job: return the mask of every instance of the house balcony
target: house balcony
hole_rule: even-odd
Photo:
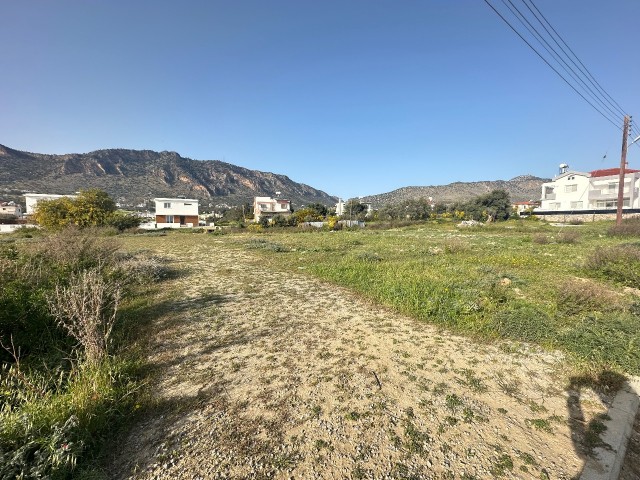
[[[600,190],[590,190],[588,196],[588,200],[616,200],[618,196],[618,191]],[[640,189],[636,188],[632,190],[632,197],[637,198]],[[629,189],[625,188],[623,193],[626,198],[629,198]]]

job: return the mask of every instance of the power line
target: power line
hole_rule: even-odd
[[[570,76],[575,80],[581,83],[583,91],[601,106],[612,114],[613,118],[617,118],[618,114],[615,109],[611,107],[611,103],[598,92],[595,92],[582,77],[584,72],[577,72],[567,62],[544,37],[519,9],[515,6],[511,0],[502,0],[502,2],[520,22],[538,41],[543,47]],[[558,45],[566,57],[571,61],[565,51]],[[549,34],[543,23],[542,25]]]
[[[611,123],[618,129],[622,129],[596,106],[592,103],[579,91],[539,52],[530,43],[488,0],[483,1],[509,26],[527,45],[542,60],[573,90],[585,101],[604,118]]]
[[[523,3],[531,10],[528,5],[527,1],[531,4],[536,11],[544,20],[544,21],[551,29],[557,37],[567,48],[582,67],[582,71],[586,73],[589,78],[595,83],[601,92],[613,102],[617,107],[620,114],[625,115],[626,113],[624,110],[599,83],[584,64],[570,47],[559,34],[533,2],[533,0],[523,0]],[[538,19],[545,29],[548,32],[543,22]],[[552,39],[554,37],[550,34],[549,34]],[[533,11],[535,17],[538,18]]]

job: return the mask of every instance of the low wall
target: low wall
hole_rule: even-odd
[[[540,212],[534,211],[533,215],[541,219],[552,222],[557,222],[568,223],[572,221],[592,222],[602,220],[616,220],[617,214],[615,210],[607,210],[601,211],[588,210],[584,211],[560,211],[556,212],[552,211],[548,211]],[[623,219],[636,218],[640,218],[640,209],[633,209],[631,210],[623,210]]]

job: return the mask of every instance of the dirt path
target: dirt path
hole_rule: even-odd
[[[250,478],[342,479],[347,478],[533,478],[568,479],[580,474],[585,456],[575,450],[573,439],[592,415],[605,410],[601,399],[590,391],[566,392],[562,356],[510,345],[485,345],[452,335],[361,300],[347,291],[307,277],[270,269],[268,263],[246,252],[227,249],[215,237],[171,236],[131,240],[132,247],[144,246],[187,263],[191,273],[164,286],[173,293],[153,339],[151,361],[157,372],[155,393],[161,413],[135,426],[113,465],[112,478],[169,479]]]

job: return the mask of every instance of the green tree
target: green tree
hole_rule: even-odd
[[[506,220],[510,217],[512,210],[511,202],[508,194],[505,190],[499,189],[478,197],[473,200],[463,205],[458,209],[463,211],[471,218],[478,221],[484,221],[490,218],[497,221]]]
[[[91,227],[108,225],[116,209],[115,203],[107,193],[98,189],[91,189],[89,190],[81,191],[77,197],[72,202],[71,216],[75,224],[80,227]]]
[[[314,210],[317,214],[319,216],[324,218],[328,214],[328,210],[326,206],[320,203],[312,203],[306,206],[307,210],[308,209]]]
[[[55,229],[60,229],[70,225],[75,225],[79,227],[89,227],[109,225],[116,210],[115,203],[106,192],[98,189],[90,189],[79,193],[76,198],[64,197],[58,199],[38,202],[34,216],[35,221],[46,228]]]
[[[295,217],[297,223],[309,222],[322,221],[324,218],[324,216],[319,214],[314,208],[306,207],[301,209],[294,212],[292,217]]]
[[[352,199],[345,203],[342,218],[352,220],[364,220],[367,214],[368,208],[367,204],[362,203],[358,200]]]

